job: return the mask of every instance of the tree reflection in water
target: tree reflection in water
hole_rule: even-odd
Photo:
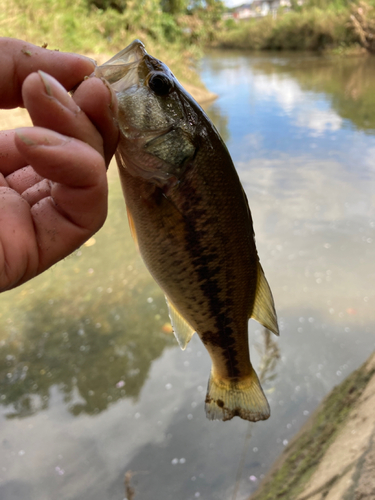
[[[356,129],[374,134],[375,126],[375,116],[372,112],[375,105],[375,94],[373,90],[373,84],[375,77],[375,58],[367,55],[360,57],[325,57],[312,55],[308,57],[296,57],[286,62],[280,59],[280,64],[275,64],[275,59],[261,59],[252,66],[254,71],[263,75],[278,75],[282,77],[291,77],[297,81],[303,91],[323,92],[331,101],[331,106],[343,120],[350,120]]]
[[[15,334],[13,340],[4,344],[0,349],[0,400],[2,405],[13,407],[7,418],[25,417],[44,409],[48,408],[52,386],[56,386],[64,395],[64,400],[73,415],[85,414],[95,414],[103,411],[111,404],[124,397],[137,398],[146,379],[152,361],[161,355],[165,347],[175,344],[171,336],[166,336],[161,329],[166,320],[159,314],[155,315],[155,309],[164,308],[164,299],[161,293],[154,307],[142,310],[142,322],[140,327],[139,315],[126,311],[126,321],[120,304],[103,303],[100,310],[94,310],[89,304],[78,318],[74,313],[69,315],[53,314],[47,300],[39,295],[28,312],[21,340]],[[54,303],[54,311],[69,310],[70,304],[61,300],[58,304]]]
[[[142,322],[140,327],[139,316],[127,310],[125,323],[122,305],[103,303],[100,310],[94,310],[89,304],[81,316],[53,314],[47,300],[39,295],[28,313],[21,340],[16,337],[0,348],[0,379],[1,403],[6,406],[13,406],[13,411],[7,414],[8,418],[28,416],[38,411],[48,408],[52,386],[56,386],[64,395],[64,400],[73,415],[98,413],[106,409],[112,403],[123,397],[137,398],[146,379],[152,361],[161,355],[165,347],[175,344],[171,336],[166,336],[161,329],[166,319],[153,311],[164,307],[164,299],[161,293],[154,307],[142,310]],[[54,310],[69,310],[70,304],[61,300],[58,304],[54,303]]]

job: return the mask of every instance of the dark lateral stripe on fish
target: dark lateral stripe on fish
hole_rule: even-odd
[[[186,225],[186,248],[192,256],[194,265],[200,281],[200,289],[208,300],[208,303],[211,314],[215,319],[216,332],[208,331],[200,332],[203,343],[214,345],[221,348],[223,356],[225,360],[228,373],[231,377],[240,377],[241,373],[237,358],[235,333],[230,325],[233,320],[227,314],[227,310],[228,306],[232,306],[232,301],[228,299],[225,302],[219,298],[221,292],[217,278],[221,268],[216,264],[219,259],[218,249],[211,247],[208,254],[203,254],[208,249],[204,249],[200,243],[201,239],[207,232],[201,229],[198,232],[196,229],[197,223],[207,218],[204,210],[195,210],[190,207],[189,216],[190,223]],[[228,282],[228,295],[231,296],[231,287]]]

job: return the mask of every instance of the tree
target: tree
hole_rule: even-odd
[[[172,15],[181,14],[186,12],[189,5],[189,0],[161,0],[161,7],[163,11],[171,14]]]

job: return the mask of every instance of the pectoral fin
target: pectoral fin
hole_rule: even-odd
[[[128,207],[127,208],[127,213],[129,226],[132,237],[135,243],[138,250],[139,250],[138,239],[135,227],[135,225],[133,217]]]
[[[277,335],[279,335],[277,320],[272,294],[268,283],[266,279],[262,267],[258,261],[258,270],[257,285],[254,305],[249,317],[253,318],[265,327]]]
[[[182,350],[184,350],[191,339],[195,331],[186,321],[182,316],[166,297],[166,299],[169,311],[169,314],[175,336]]]

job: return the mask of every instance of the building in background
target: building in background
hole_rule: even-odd
[[[276,16],[277,12],[281,7],[287,10],[291,8],[291,0],[253,0],[253,2],[244,4],[233,9],[225,14],[224,19],[232,18],[236,20],[240,20],[258,17],[263,17],[269,15]],[[299,4],[303,2],[300,0],[298,3]]]

